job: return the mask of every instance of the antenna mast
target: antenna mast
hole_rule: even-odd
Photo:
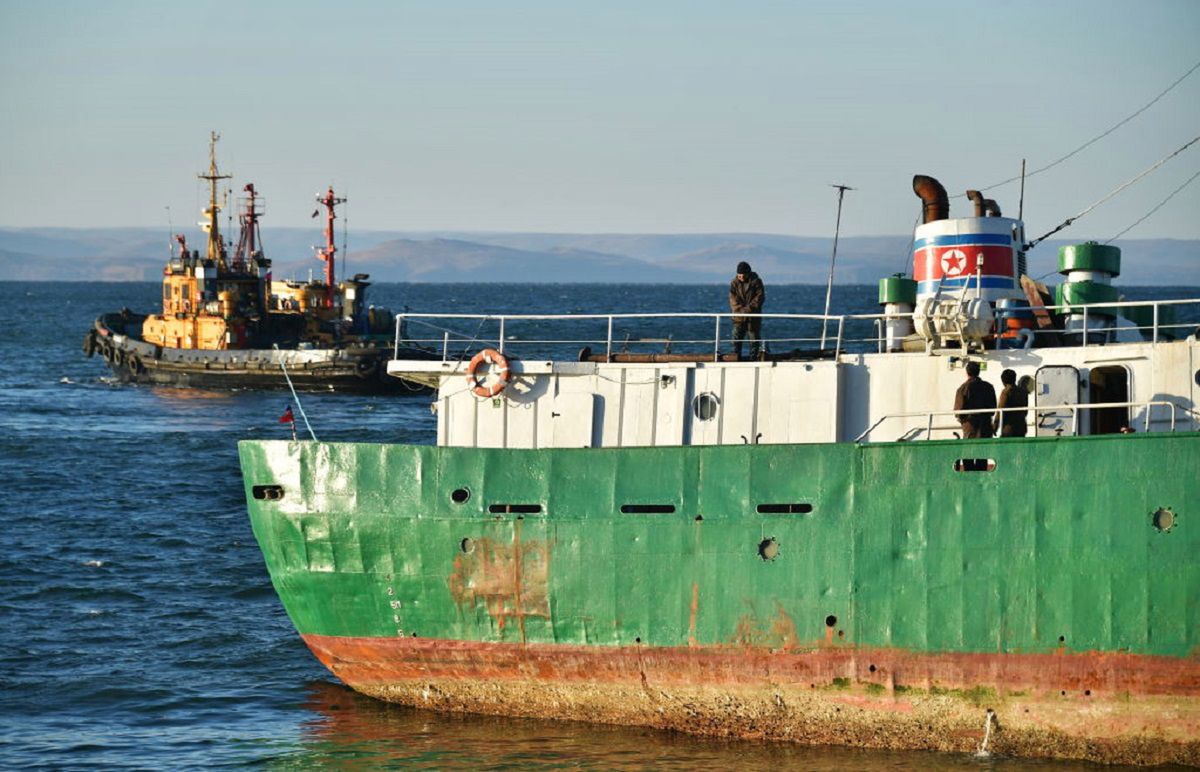
[[[215,132],[210,132],[210,165],[208,174],[199,174],[198,178],[210,181],[210,203],[203,213],[207,218],[207,222],[200,223],[208,235],[206,258],[217,262],[219,272],[226,270],[226,249],[219,232],[218,217],[220,209],[218,202],[217,184],[219,180],[230,179],[231,175],[219,175],[215,154],[215,147],[221,136]]]
[[[841,184],[830,184],[838,190],[838,198],[837,215],[833,245],[826,294],[824,316],[822,320],[822,332],[820,348],[824,351],[826,343],[828,318],[829,314],[832,288],[840,227],[840,219],[844,194],[847,190],[854,190],[854,188]]]
[[[336,206],[346,202],[346,198],[340,198],[335,195],[331,185],[325,195],[317,197],[317,202],[326,208],[326,225],[325,230],[326,246],[318,251],[318,259],[325,261],[325,281],[328,288],[326,299],[326,307],[332,307],[335,282],[335,256],[338,250],[335,243],[334,226]]]

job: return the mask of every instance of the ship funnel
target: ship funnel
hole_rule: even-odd
[[[975,205],[975,217],[981,217],[985,216],[985,206],[984,199],[981,192],[977,190],[967,190],[966,193],[967,198]]]
[[[1001,212],[1000,208],[995,200],[984,198],[981,192],[977,190],[966,190],[966,196],[975,205],[975,217],[1001,217]]]
[[[913,179],[913,189],[915,194],[922,199],[924,205],[923,214],[923,223],[927,224],[933,222],[947,219],[949,215],[949,200],[945,188],[934,178],[924,175],[916,175]]]

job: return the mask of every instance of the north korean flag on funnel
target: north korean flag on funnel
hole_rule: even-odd
[[[1013,255],[1011,238],[1001,234],[970,234],[955,236],[943,236],[921,239],[914,245],[914,279],[921,283],[943,279],[948,281],[973,275],[980,269],[983,276],[1006,276],[1010,282],[1013,274]]]

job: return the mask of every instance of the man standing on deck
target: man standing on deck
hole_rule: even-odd
[[[736,316],[739,314],[761,314],[765,299],[765,290],[761,278],[751,270],[751,266],[743,261],[738,263],[735,277],[731,282],[729,292],[730,309],[733,314],[733,347],[736,358],[741,361],[743,339],[750,339],[750,360],[758,360],[761,342],[761,318]]]
[[[1015,372],[1011,369],[1005,369],[1000,376],[1003,386],[998,403],[998,409],[1011,408],[1024,408],[1028,406],[1028,393],[1023,386],[1017,385]],[[1027,434],[1026,412],[1022,410],[998,412],[994,426],[1001,437],[1023,437]]]
[[[955,399],[954,410],[983,410],[994,411],[998,405],[994,387],[979,377],[980,367],[979,362],[969,361],[965,367],[967,379],[957,390]],[[957,417],[961,425],[964,439],[979,438],[989,438],[993,436],[993,414],[989,412],[958,414]]]

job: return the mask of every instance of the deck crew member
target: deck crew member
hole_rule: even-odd
[[[758,314],[762,312],[765,298],[765,290],[762,280],[746,261],[741,261],[736,268],[736,276],[731,282],[729,292],[730,309],[733,314],[733,347],[736,358],[740,361],[742,356],[743,339],[750,339],[750,358],[754,360],[758,359],[761,345],[761,317],[743,317],[736,314]]]
[[[979,377],[980,367],[979,362],[971,361],[966,364],[967,379],[957,390],[955,399],[954,410],[995,410],[997,403],[994,387]],[[957,417],[961,425],[964,439],[993,437],[993,414],[985,412],[957,414]]]
[[[998,402],[998,407],[1001,411],[1005,408],[1026,408],[1028,404],[1028,393],[1024,387],[1017,385],[1015,371],[1011,369],[1005,369],[1000,376],[1003,386]],[[1022,410],[999,412],[994,423],[994,428],[1001,437],[1023,437],[1027,434],[1026,411]]]

